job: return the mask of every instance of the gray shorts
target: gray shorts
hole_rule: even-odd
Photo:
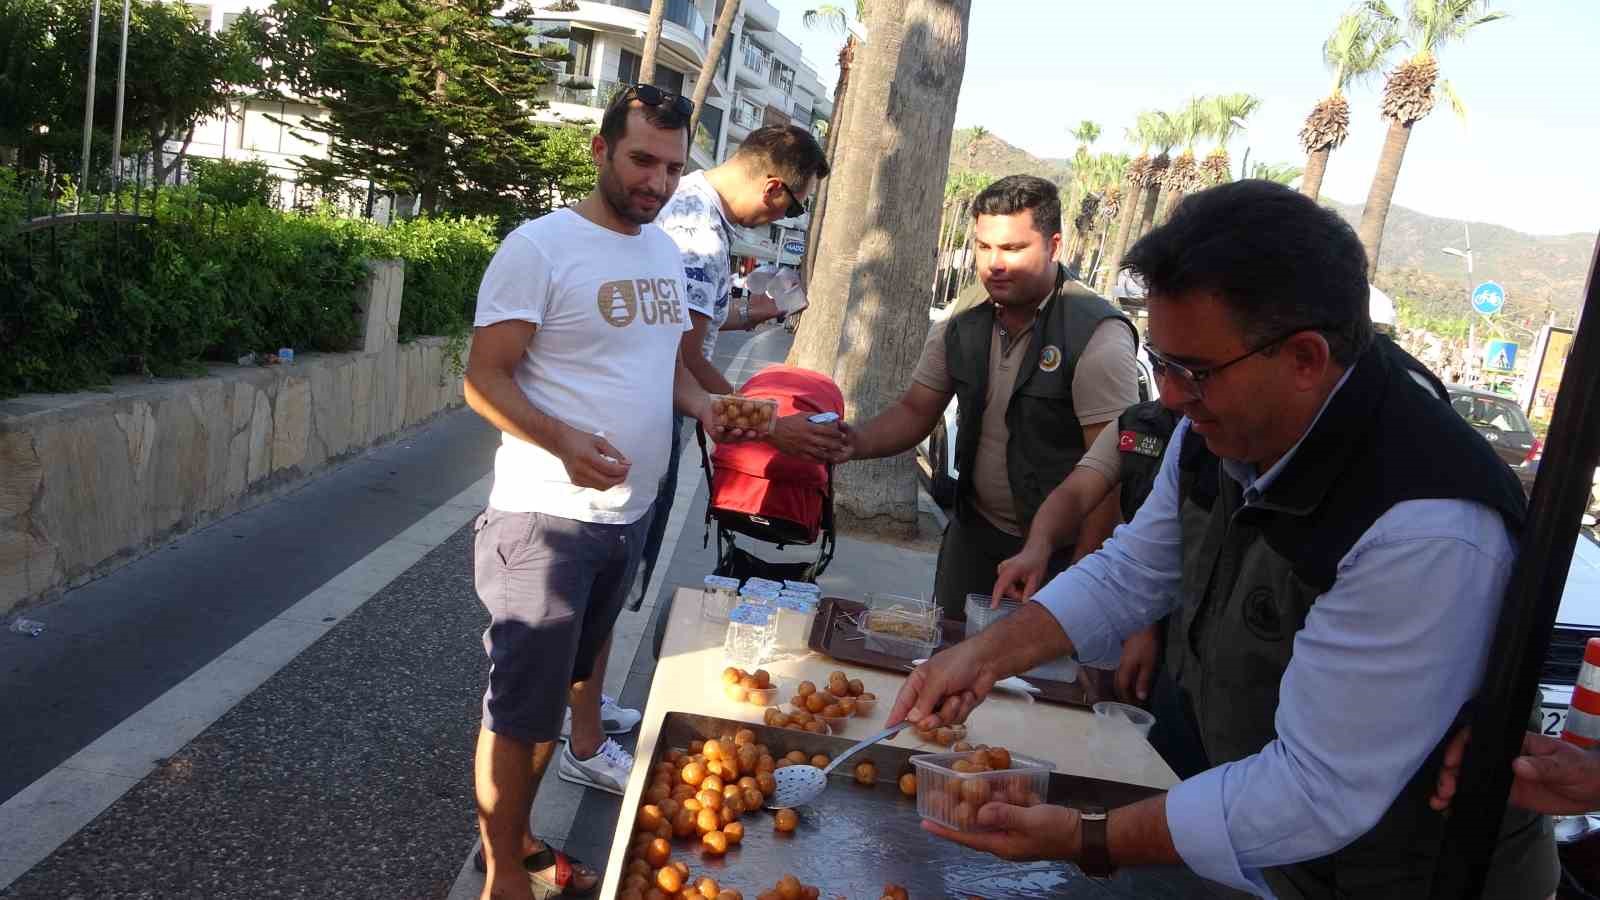
[[[595,524],[538,513],[511,513],[489,508],[477,519],[474,558],[475,587],[492,620],[482,639],[490,661],[489,679],[482,706],[483,725],[496,734],[534,743],[558,739],[571,684],[589,679],[637,572],[651,513],[628,525]]]

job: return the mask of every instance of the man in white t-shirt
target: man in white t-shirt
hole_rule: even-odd
[[[712,361],[717,338],[722,331],[748,330],[780,314],[776,302],[764,293],[733,298],[734,277],[730,274],[734,224],[749,228],[804,214],[804,201],[829,172],[825,151],[810,132],[798,126],[771,126],[755,129],[735,153],[718,167],[686,175],[655,222],[674,240],[681,254],[692,329],[681,342],[684,364],[706,391],[721,394],[734,393],[734,387]],[[844,438],[838,426],[812,424],[803,413],[779,418],[769,439],[782,452],[826,461],[839,452]],[[670,459],[656,498],[656,516],[646,540],[642,594],[630,605],[637,610],[650,583],[676,490],[682,447],[678,423],[675,419]],[[664,635],[665,608],[661,612],[656,636]]]
[[[476,523],[475,576],[478,594],[492,616],[483,640],[491,663],[476,754],[477,797],[487,879],[483,897],[532,898],[534,879],[579,895],[593,891],[598,875],[532,838],[528,823],[535,791],[555,750],[570,698],[570,735],[559,764],[561,778],[621,794],[634,760],[604,732],[601,689],[610,633],[639,561],[657,485],[666,466],[673,411],[698,418],[713,435],[709,397],[678,360],[681,337],[689,327],[678,248],[652,221],[673,192],[686,161],[689,101],[646,85],[626,90],[608,107],[592,149],[598,172],[597,189],[577,205],[528,222],[506,236],[480,286],[466,386],[467,403],[503,432],[489,507]]]

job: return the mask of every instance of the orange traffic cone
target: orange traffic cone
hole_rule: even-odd
[[[1561,739],[1585,750],[1600,744],[1600,638],[1591,637],[1586,644],[1583,661],[1573,692]]]

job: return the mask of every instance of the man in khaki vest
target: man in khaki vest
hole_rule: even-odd
[[[1053,183],[1032,176],[1008,176],[987,187],[973,202],[976,268],[987,299],[933,324],[909,388],[899,401],[866,423],[845,430],[850,445],[843,458],[883,458],[907,451],[932,434],[951,398],[957,398],[959,414],[955,458],[959,473],[954,514],[942,540],[934,592],[946,618],[965,620],[965,596],[989,591],[1000,562],[1019,553],[1034,513],[1105,427],[1138,398],[1135,330],[1117,308],[1071,279],[1054,260],[1061,244],[1059,195]],[[1095,515],[1115,518],[1114,504],[1103,504]],[[1073,557],[1063,553],[1051,569],[1059,572]]]

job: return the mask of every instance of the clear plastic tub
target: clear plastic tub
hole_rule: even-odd
[[[917,803],[919,816],[958,831],[983,831],[977,822],[977,813],[987,801],[997,800],[1028,807],[1042,804],[1048,788],[1049,773],[1055,768],[1052,763],[1011,753],[1011,768],[977,773],[958,772],[952,767],[958,760],[971,760],[975,752],[915,755],[910,760],[917,773]]]
[[[747,590],[758,591],[775,595],[784,589],[782,582],[758,577],[751,577],[745,580],[743,588]]]
[[[1153,714],[1141,708],[1124,703],[1109,701],[1101,701],[1093,705],[1093,711],[1096,718],[1096,725],[1102,727],[1130,727],[1146,740],[1156,720]]]
[[[809,594],[820,599],[821,595],[821,588],[814,583],[788,580],[783,580],[782,585],[784,590],[790,592],[804,594]]]
[[[714,621],[726,622],[730,611],[738,602],[739,583],[737,579],[724,576],[709,575],[704,578],[701,610],[704,618]]]
[[[992,599],[990,595],[968,594],[965,605],[966,618],[965,637],[970,639],[986,628],[1020,608],[1021,603],[1008,599],[1003,599],[999,608],[991,609],[990,604]],[[1022,676],[1068,683],[1075,683],[1079,674],[1079,662],[1069,657],[1064,657],[1022,673]]]
[[[770,434],[774,429],[778,411],[777,400],[749,398],[733,395],[712,394],[711,399],[714,418],[717,424],[727,427],[754,431],[763,434]]]
[[[908,660],[912,660],[930,657],[940,644],[937,621],[930,622],[923,616],[914,612],[891,609],[868,610],[862,612],[859,627],[865,647],[873,651]]]
[[[816,602],[806,597],[783,591],[771,604],[776,611],[776,627],[775,640],[776,646],[784,648],[801,648],[807,646],[813,624],[818,608]]]
[[[754,669],[765,665],[772,657],[775,628],[774,611],[769,607],[740,602],[730,613],[724,644],[724,653],[729,663],[740,668]]]

